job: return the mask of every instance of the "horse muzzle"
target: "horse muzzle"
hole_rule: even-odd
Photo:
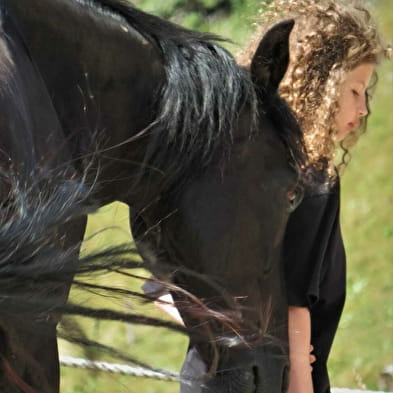
[[[181,386],[181,393],[285,393],[288,388],[288,377],[289,365],[287,353],[280,346],[271,344],[265,344],[254,348],[228,349],[221,358],[219,363],[218,370],[214,376],[210,376],[206,374],[206,368],[200,356],[195,348],[191,349],[188,354],[181,374],[183,379]]]

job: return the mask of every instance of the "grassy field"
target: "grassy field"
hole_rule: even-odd
[[[392,180],[393,166],[393,69],[391,61],[381,66],[379,74],[380,82],[372,104],[372,114],[367,134],[353,151],[353,159],[342,180],[342,224],[348,258],[348,294],[346,306],[329,365],[334,386],[378,389],[378,375],[385,365],[393,362],[393,275],[392,271],[393,251],[393,184]],[[187,343],[185,338],[164,330],[119,324],[112,325],[101,323],[90,324],[83,322],[90,334],[109,343],[115,343],[132,355],[155,366],[178,370],[182,362]],[[177,391],[176,384],[98,373],[63,369],[62,393],[172,393]],[[123,243],[129,239],[127,208],[120,204],[114,204],[103,209],[89,219],[89,235],[111,225],[117,228],[99,234],[86,243],[85,248],[92,249],[114,242]],[[208,28],[242,43],[250,33],[251,23],[245,15],[239,14],[229,20],[212,23]],[[391,0],[374,0],[374,4],[381,26],[389,40],[393,42],[393,16]],[[111,307],[117,307],[122,310],[131,308],[149,315],[158,315],[151,306],[131,305],[120,299],[104,299],[102,304],[110,303]],[[61,341],[61,353],[81,355],[74,349]],[[139,288],[140,282],[120,283],[131,288]],[[238,46],[232,46],[231,50],[237,50]]]

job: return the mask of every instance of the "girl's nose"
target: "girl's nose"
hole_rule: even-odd
[[[359,106],[358,111],[358,116],[361,118],[367,116],[368,112],[367,104],[365,99],[363,103]]]
[[[361,108],[358,113],[360,118],[367,116],[368,112],[367,107],[363,107],[365,108]]]

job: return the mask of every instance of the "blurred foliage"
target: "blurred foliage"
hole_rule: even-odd
[[[258,1],[252,0],[167,0],[163,1],[151,0],[134,0],[133,3],[147,11],[181,24],[189,28],[198,29],[205,29],[211,23],[220,19],[226,18],[232,14],[240,12],[244,15],[252,15],[256,13],[258,9]]]

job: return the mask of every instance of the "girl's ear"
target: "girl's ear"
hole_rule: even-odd
[[[286,20],[275,25],[264,35],[256,51],[251,64],[251,79],[261,92],[273,93],[277,90],[280,83],[286,72],[289,62],[289,37],[294,25],[294,20]]]

